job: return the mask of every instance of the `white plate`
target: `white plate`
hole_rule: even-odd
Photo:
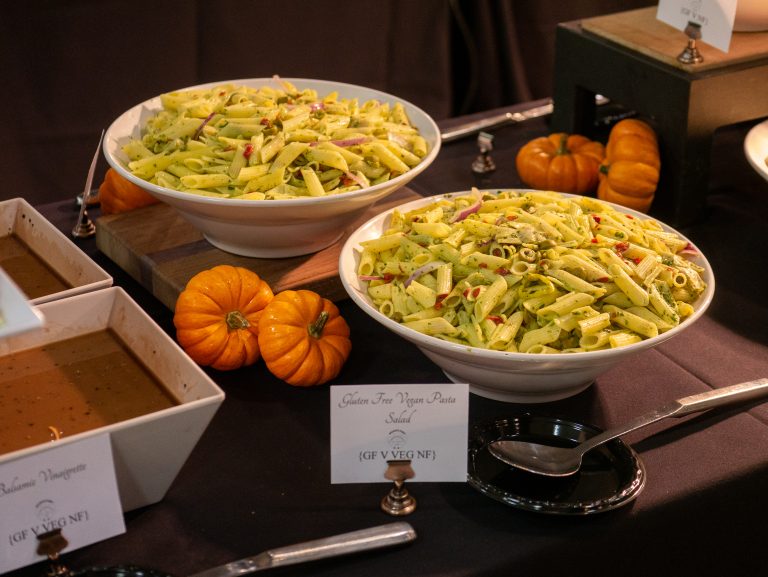
[[[768,181],[768,119],[752,128],[748,133],[744,142],[744,149],[746,157],[751,166],[764,178]]]

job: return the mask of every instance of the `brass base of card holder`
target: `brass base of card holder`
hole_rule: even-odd
[[[71,571],[63,564],[59,560],[60,554],[69,544],[59,528],[42,534],[37,537],[38,543],[37,554],[48,558],[50,565],[45,577],[68,577]]]
[[[381,509],[388,514],[395,516],[403,516],[412,513],[416,507],[416,500],[405,487],[405,480],[413,478],[415,474],[410,464],[410,460],[390,460],[384,475],[387,479],[393,481],[393,487],[385,497],[381,500]]]
[[[479,154],[473,162],[471,166],[473,173],[483,175],[495,171],[496,167],[494,160],[491,158],[490,153],[493,149],[493,135],[481,131],[478,135],[477,143],[479,150]]]
[[[80,217],[72,232],[73,237],[78,238],[89,238],[95,235],[96,231],[95,225],[83,207],[83,209]]]
[[[701,29],[699,25],[689,22],[684,31],[688,38],[687,44],[683,51],[679,54],[677,58],[679,62],[689,65],[702,63],[704,60],[697,46],[697,40],[701,39]]]

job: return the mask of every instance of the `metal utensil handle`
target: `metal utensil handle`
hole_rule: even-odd
[[[547,115],[552,113],[553,107],[553,103],[549,102],[546,104],[528,109],[524,111],[502,113],[485,118],[465,123],[452,128],[447,129],[441,133],[441,140],[444,142],[450,142],[481,131],[503,125],[507,123],[514,123]]]
[[[768,394],[768,378],[763,378],[694,395],[675,400],[629,421],[622,426],[607,430],[589,439],[579,446],[585,452],[608,441],[668,417],[679,417],[696,412],[703,411],[724,404],[738,400],[749,400]]]
[[[93,225],[87,217],[87,204],[92,189],[92,185],[95,172],[100,153],[105,132],[103,129],[100,135],[99,141],[93,156],[86,179],[78,219],[72,231],[73,236],[77,237],[90,236],[87,232],[85,235],[81,229],[88,222],[92,228]]]
[[[352,553],[401,544],[413,541],[416,537],[415,531],[410,524],[402,521],[360,530],[289,546],[273,549],[266,552],[271,557],[271,566],[276,567]]]
[[[501,113],[477,120],[467,122],[447,129],[441,132],[441,138],[442,142],[448,142],[456,140],[481,131],[486,130],[504,125],[508,123],[517,123],[551,114],[553,111],[553,103],[550,99],[543,104],[519,111]],[[598,93],[595,97],[595,104],[599,106],[606,104],[609,100]]]
[[[257,555],[235,561],[194,574],[189,577],[234,577],[276,567],[289,565],[402,544],[415,540],[416,534],[412,526],[405,522],[395,522],[360,530],[265,551]]]
[[[680,416],[707,409],[738,400],[743,401],[759,398],[764,395],[768,395],[768,378],[763,378],[713,390],[703,393],[686,397],[678,400],[682,407],[674,416]]]

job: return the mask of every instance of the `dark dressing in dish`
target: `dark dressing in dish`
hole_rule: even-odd
[[[179,404],[162,385],[129,350],[112,330],[107,329],[0,357],[0,454],[55,440],[168,408]]]
[[[73,287],[62,278],[19,237],[14,233],[0,238],[0,266],[30,300],[56,293]]]

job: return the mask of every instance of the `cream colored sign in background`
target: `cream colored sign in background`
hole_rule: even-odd
[[[700,25],[702,35],[700,41],[708,44],[723,51],[728,52],[734,25],[737,4],[737,0],[659,0],[657,15],[658,19],[682,31],[691,23]]]

